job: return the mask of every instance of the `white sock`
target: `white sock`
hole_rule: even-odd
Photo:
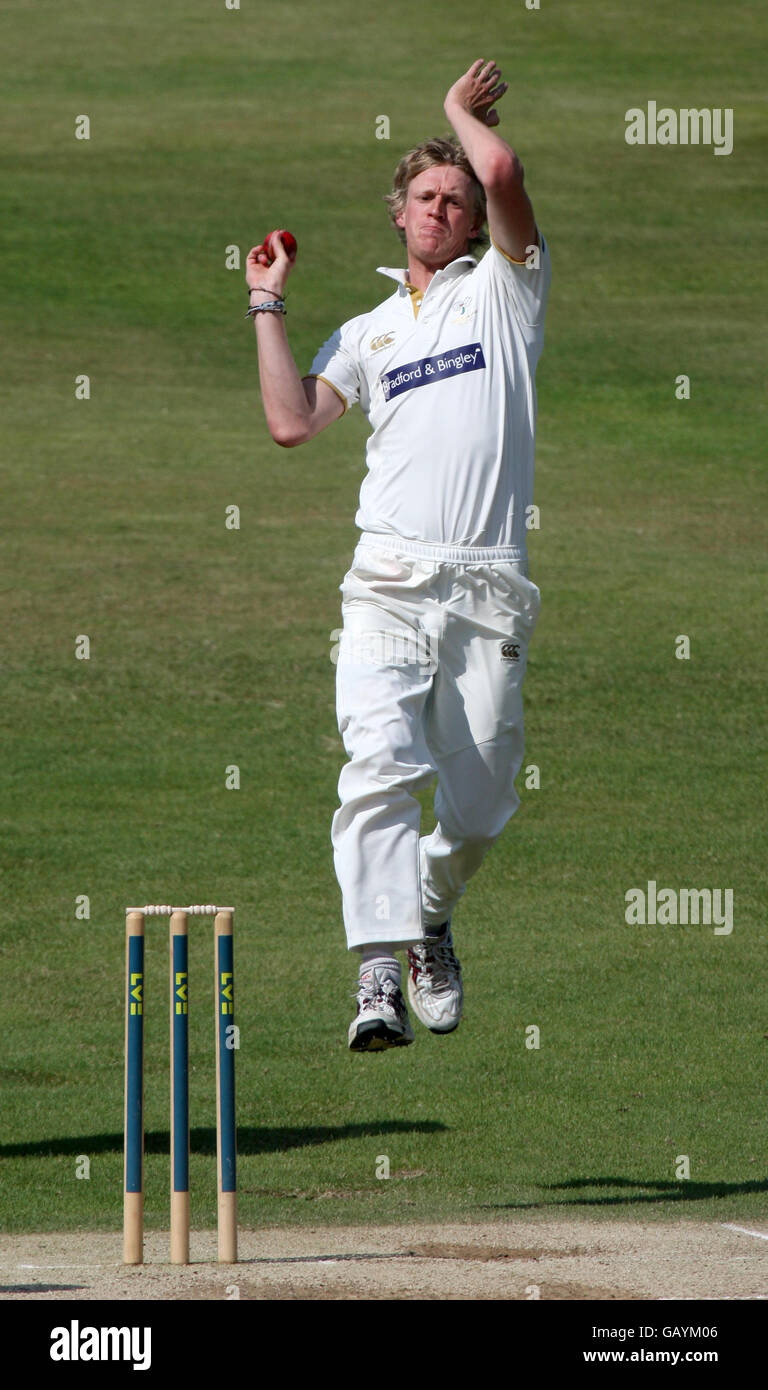
[[[375,968],[381,976],[388,976],[399,988],[401,983],[401,964],[395,956],[387,953],[386,946],[380,944],[370,947],[363,947],[360,969],[360,978],[369,973]]]

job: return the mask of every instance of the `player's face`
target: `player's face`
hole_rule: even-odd
[[[424,264],[434,268],[443,267],[466,252],[468,240],[479,231],[475,216],[475,196],[472,181],[464,171],[449,165],[438,165],[414,177],[408,186],[404,211],[396,217],[396,223],[405,230],[409,255],[414,255]]]

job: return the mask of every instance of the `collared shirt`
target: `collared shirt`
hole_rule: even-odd
[[[466,254],[435,273],[423,294],[408,284],[405,270],[379,267],[379,272],[399,282],[396,291],[373,310],[349,320],[329,338],[316,354],[309,373],[326,381],[349,407],[358,401],[371,426],[356,523],[364,532],[385,533],[429,543],[481,548],[517,546],[526,555],[526,509],[532,504],[536,409],[535,368],[543,346],[544,317],[551,274],[550,254],[542,237],[538,268],[513,261],[492,243],[480,262]]]

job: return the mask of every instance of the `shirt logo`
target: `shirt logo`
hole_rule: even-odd
[[[454,302],[451,307],[453,317],[448,321],[451,323],[462,323],[469,322],[474,316],[476,311],[473,305],[472,296],[466,296],[462,299]]]
[[[512,641],[506,641],[501,644],[500,654],[502,660],[510,662],[518,662],[520,658],[520,643]]]
[[[404,392],[461,374],[487,368],[480,342],[450,349],[440,354],[413,361],[391,371],[382,374],[380,380],[386,402]]]
[[[394,334],[390,332],[378,335],[371,340],[369,346],[372,353],[377,352],[386,347],[391,345],[394,341]]]

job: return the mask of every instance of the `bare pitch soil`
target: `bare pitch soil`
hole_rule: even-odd
[[[121,1263],[121,1236],[114,1234],[47,1234],[3,1237],[0,1249],[0,1299],[73,1300],[198,1300],[236,1298],[263,1300],[446,1300],[565,1300],[760,1299],[768,1297],[768,1229],[745,1222],[743,1231],[720,1224],[684,1223],[645,1225],[617,1222],[529,1220],[499,1224],[471,1225],[269,1229],[241,1231],[238,1266],[217,1266],[215,1232],[192,1233],[192,1265],[182,1268],[168,1266],[168,1235],[154,1232],[147,1235],[144,1266],[126,1270]]]

